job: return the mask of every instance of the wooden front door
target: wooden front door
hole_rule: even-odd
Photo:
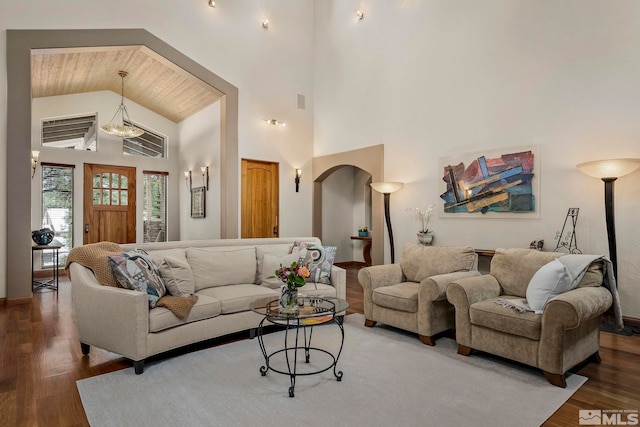
[[[278,217],[279,213],[279,167],[278,163],[242,159],[241,164],[242,185],[241,206],[241,238],[255,238],[278,237],[279,233]]]
[[[118,243],[136,243],[136,219],[135,215],[136,197],[136,184],[135,180],[136,172],[135,167],[116,166],[85,163],[84,172],[84,211],[83,216],[84,232],[83,244],[107,241]]]

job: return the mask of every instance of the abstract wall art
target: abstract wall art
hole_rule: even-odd
[[[441,159],[442,180],[446,191],[440,195],[444,202],[442,216],[467,216],[471,214],[484,217],[513,217],[514,213],[523,214],[527,217],[537,217],[537,184],[538,180],[537,173],[538,160],[537,147],[520,147],[489,150]]]

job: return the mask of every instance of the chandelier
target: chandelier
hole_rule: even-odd
[[[117,110],[109,124],[100,126],[100,129],[107,134],[123,138],[134,138],[142,135],[145,131],[133,126],[125,125],[124,121],[125,119],[129,123],[133,123],[130,119],[125,105],[124,104],[124,79],[129,73],[125,71],[119,71],[118,73],[122,80],[121,98],[121,102]],[[119,122],[115,120],[119,117],[120,118]]]

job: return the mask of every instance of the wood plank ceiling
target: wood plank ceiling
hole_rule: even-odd
[[[126,98],[176,123],[180,122],[215,102],[222,96],[220,92],[171,62],[144,46],[118,46],[109,47],[33,50],[31,58],[31,89],[33,98],[108,90],[121,95],[121,79],[117,71],[123,70],[129,73],[124,82],[124,94]]]

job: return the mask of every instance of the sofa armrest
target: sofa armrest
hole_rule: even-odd
[[[461,272],[455,272],[432,276],[421,281],[419,285],[419,289],[418,296],[419,300],[428,301],[437,301],[446,299],[446,292],[448,285],[452,282],[468,277],[480,276],[479,271],[463,271]]]
[[[399,264],[390,264],[386,265],[381,265],[366,267],[359,270],[358,275],[358,280],[363,289],[363,296],[364,314],[367,319],[372,319],[372,308],[373,304],[372,297],[373,292],[376,288],[394,285],[403,282],[405,279]]]
[[[330,277],[331,283],[336,289],[336,293],[337,297],[346,300],[346,270],[340,267],[332,266],[331,271]]]
[[[79,339],[82,344],[94,345],[105,350],[120,354],[134,361],[144,359],[146,355],[146,344],[149,331],[149,309],[147,295],[142,292],[125,289],[100,285],[92,271],[76,263],[71,263],[69,269],[72,285],[72,299]]]
[[[558,295],[549,300],[543,311],[542,324],[543,329],[550,328],[563,330],[574,329],[586,321],[603,314],[611,307],[612,301],[611,293],[605,287],[580,287]]]
[[[599,330],[600,322],[593,319],[598,318],[612,305],[612,295],[605,287],[582,287],[561,294],[551,299],[545,307],[542,316],[541,335],[539,351],[539,367],[545,371],[553,373],[562,373],[598,350],[599,346]],[[575,344],[579,338],[579,345]]]
[[[471,305],[477,302],[492,298],[498,297],[501,293],[501,288],[496,278],[489,274],[459,279],[451,282],[447,288],[446,293],[448,301],[455,306],[456,339],[458,344],[471,348],[471,329],[470,314],[469,310]]]

